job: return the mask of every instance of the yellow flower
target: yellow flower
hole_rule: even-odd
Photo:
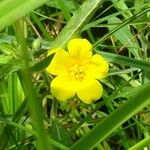
[[[71,40],[70,40],[68,44],[68,51],[63,50],[65,49],[59,48],[54,49],[52,50],[56,52],[50,64],[47,68],[47,71],[51,74],[57,76],[52,80],[51,85],[51,92],[54,97],[61,101],[64,101],[68,99],[72,98],[76,95],[84,102],[88,104],[90,104],[92,101],[97,100],[102,97],[103,90],[102,86],[98,80],[99,79],[105,78],[107,76],[109,67],[107,62],[105,61],[101,55],[96,54],[92,55],[92,46],[89,41],[85,39],[76,38]]]

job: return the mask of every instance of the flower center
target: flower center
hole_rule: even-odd
[[[71,66],[70,73],[76,80],[81,81],[84,79],[85,73],[82,66],[74,65],[72,68]]]

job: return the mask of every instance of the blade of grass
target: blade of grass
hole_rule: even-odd
[[[150,87],[150,83],[139,87],[135,89],[134,93],[132,93],[133,96],[125,103],[117,109],[111,114],[109,116],[99,123],[98,123],[96,127],[91,130],[91,132],[83,137],[76,143],[71,147],[71,150],[84,149],[89,150],[93,148],[100,142],[101,142],[107,137],[114,131],[122,124],[134,115],[144,107],[150,104],[150,93],[149,91]]]
[[[128,49],[130,53],[131,52],[136,58],[140,58],[138,47],[139,49],[139,47],[136,40],[133,35],[128,26],[125,26],[123,27],[117,31],[113,34],[117,40],[119,40],[124,46],[125,44]],[[111,17],[113,18],[108,19],[108,23],[112,24],[115,23],[120,23],[122,22],[119,18],[115,17]],[[117,26],[115,26],[111,27],[110,25],[109,29],[111,30],[115,27]],[[134,37],[134,41],[133,39]],[[133,48],[130,48],[131,47]]]
[[[120,10],[120,11],[109,15],[105,17],[103,17],[94,21],[93,21],[89,23],[84,26],[82,31],[86,30],[93,27],[102,27],[100,25],[102,24],[99,24],[109,19],[110,18],[115,17],[122,14],[127,12],[129,10],[134,10],[135,8],[136,7],[131,7],[133,8],[129,8],[128,10]],[[132,21],[128,24],[137,24],[135,23],[139,24],[137,23],[141,24],[139,23],[143,24],[143,22],[148,22],[148,20],[143,21],[145,20],[140,21],[138,20],[134,20],[136,21]],[[143,4],[141,7],[142,10],[146,5],[147,7],[147,4]]]
[[[128,10],[128,11],[124,12],[126,13],[123,13],[123,15],[125,18],[129,18],[133,16],[132,15],[131,11],[129,11],[128,9],[128,7],[123,0],[118,0],[120,1],[116,0],[112,0],[114,7],[119,11],[126,10]]]
[[[19,107],[24,98],[24,94],[23,93],[22,88],[19,81],[16,73],[12,74],[11,73],[8,77],[8,101],[7,99],[8,103],[7,101],[8,104],[7,104],[9,108],[9,110],[8,114],[15,114],[16,111]]]
[[[115,63],[122,64],[138,68],[143,69],[149,71],[150,71],[150,62],[148,62],[141,60],[130,58],[128,57],[115,54],[101,51],[96,50],[97,53],[102,55],[110,62]]]
[[[95,47],[100,46],[98,45],[104,41],[113,34],[120,29],[129,23],[136,19],[140,17],[149,11],[150,11],[150,8],[149,7],[140,12],[134,15],[130,18],[125,21],[121,24],[115,28],[113,29],[102,37],[102,38],[95,43],[94,46]]]
[[[150,136],[149,136],[145,138],[141,141],[136,144],[127,150],[140,150],[147,146],[150,146]]]
[[[40,20],[36,15],[37,14],[31,13],[30,14],[30,15],[33,20],[38,26],[39,28],[46,38],[46,39],[51,41],[54,39],[52,37],[47,31],[43,25]]]
[[[46,0],[40,0],[39,2],[39,0],[35,2],[36,1],[30,0],[4,0],[6,1],[1,1],[0,4],[0,30],[1,30],[8,25],[12,24],[11,23],[25,15],[36,8],[40,6],[46,2],[48,1]]]
[[[69,148],[62,144],[52,139],[49,139],[49,143],[53,144],[54,146],[59,148],[61,150],[69,150]]]
[[[75,13],[68,23],[59,34],[52,44],[52,48],[58,47],[62,47],[66,46],[66,44],[70,38],[71,39],[73,37],[77,36],[78,32],[79,34],[80,32],[83,27],[91,17],[98,7],[104,0],[88,0],[84,2],[81,6]]]

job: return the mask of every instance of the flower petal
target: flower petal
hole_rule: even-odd
[[[104,59],[101,55],[97,54],[96,54],[94,55],[93,55],[90,61],[90,63],[85,66],[85,71],[87,75],[94,78],[99,79],[105,78],[108,74],[109,66],[106,60],[104,60]]]
[[[103,91],[102,85],[95,79],[85,79],[85,80],[81,82],[80,88],[77,90],[77,94],[80,99],[84,102],[88,104],[89,104],[93,101],[97,100],[100,98],[101,98]]]
[[[71,79],[70,76],[67,74],[63,74],[61,75],[60,75],[53,79],[51,83],[51,91],[52,95],[58,99],[58,100],[63,101],[64,101],[71,98],[75,95],[76,91],[76,81]]]
[[[89,41],[85,39],[75,38],[71,40],[68,42],[68,47],[69,55],[75,59],[76,59],[83,62],[83,63],[87,61],[91,58],[92,54],[92,46]]]
[[[54,75],[58,75],[65,72],[66,70],[67,61],[69,58],[68,59],[68,54],[64,49],[58,48],[56,49],[51,50],[55,53],[55,54],[50,64],[46,69],[48,72]]]

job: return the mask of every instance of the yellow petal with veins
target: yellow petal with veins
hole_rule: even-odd
[[[104,59],[101,55],[97,54],[93,55],[89,63],[89,65],[88,63],[85,67],[85,71],[87,75],[94,78],[99,79],[105,78],[108,74],[109,66],[106,60],[104,60]]]
[[[53,79],[51,83],[51,91],[52,95],[58,99],[58,100],[63,101],[64,101],[71,98],[76,95],[77,82],[70,77],[71,76],[67,74],[64,74],[60,75]]]
[[[68,42],[68,50],[69,54],[72,58],[77,60],[77,61],[85,63],[87,61],[91,58],[92,54],[92,46],[89,41],[85,39],[75,38],[71,40]]]
[[[89,78],[91,79],[86,79],[80,83],[80,87],[78,88],[77,93],[78,97],[84,102],[88,104],[89,104],[93,101],[100,99],[102,95],[103,91],[103,89],[100,83],[95,79]]]
[[[46,69],[48,72],[54,75],[59,75],[65,72],[66,72],[66,68],[68,63],[67,61],[69,60],[68,54],[64,49],[59,48],[51,50],[55,52],[55,54],[50,64]]]

